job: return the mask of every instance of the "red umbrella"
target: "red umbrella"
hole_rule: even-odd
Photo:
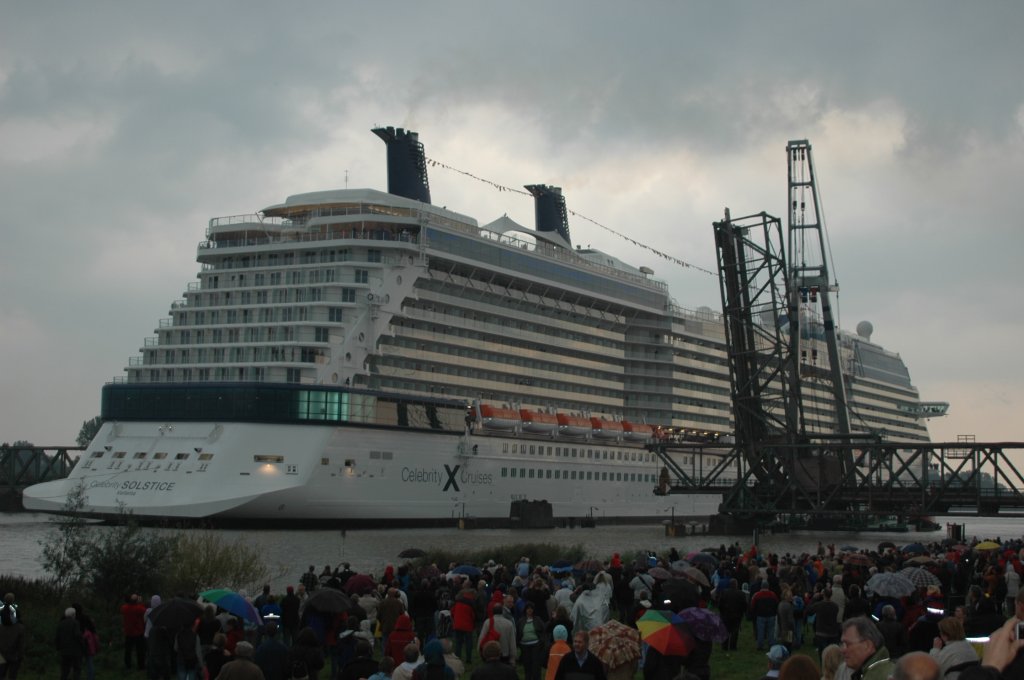
[[[345,592],[355,595],[361,595],[373,591],[376,587],[376,583],[373,578],[365,574],[355,574],[347,580],[343,588]]]
[[[874,561],[867,555],[863,553],[854,553],[844,557],[843,559],[844,563],[857,566],[870,566],[874,564]]]

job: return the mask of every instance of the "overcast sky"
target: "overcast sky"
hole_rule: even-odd
[[[902,355],[924,400],[949,400],[950,414],[929,424],[933,439],[1023,440],[1024,241],[1020,195],[1024,189],[1024,4],[1017,2],[451,2],[271,3],[237,2],[35,2],[0,1],[0,384],[0,441],[28,440],[40,445],[72,444],[83,421],[99,414],[100,386],[119,375],[196,275],[195,253],[210,217],[251,213],[298,193],[346,186],[386,189],[384,146],[369,128],[389,124],[417,130],[430,158],[509,187],[542,182],[563,187],[569,208],[674,258],[715,270],[711,224],[728,205],[735,217],[760,211],[786,217],[786,142],[811,140],[834,261],[841,325],[851,329],[866,318],[874,324],[874,340]],[[717,280],[697,269],[681,267],[576,217],[570,217],[573,242],[608,250],[668,281],[679,305],[721,307]],[[430,177],[433,201],[486,223],[504,214],[532,227],[532,201],[435,166]]]

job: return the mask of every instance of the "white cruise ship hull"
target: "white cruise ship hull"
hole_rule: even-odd
[[[550,438],[397,431],[386,428],[346,426],[187,423],[132,422],[105,425],[91,448],[108,441],[100,458],[84,458],[67,479],[31,486],[23,496],[28,510],[55,512],[65,510],[66,497],[78,485],[84,486],[84,512],[105,516],[116,515],[120,504],[143,519],[196,520],[326,521],[358,524],[433,524],[466,518],[507,522],[514,500],[548,501],[555,519],[591,517],[602,521],[715,515],[721,495],[697,494],[666,499],[653,493],[660,467],[655,455],[637,446],[619,442],[557,441]],[[529,443],[546,451],[542,455],[527,453]]]

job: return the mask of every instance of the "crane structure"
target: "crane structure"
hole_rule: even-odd
[[[848,529],[868,526],[874,518],[892,513],[911,520],[964,505],[979,514],[995,511],[1024,511],[1024,479],[1004,450],[1020,451],[1024,444],[974,444],[969,457],[959,460],[952,445],[888,442],[876,433],[852,433],[837,325],[831,296],[839,289],[830,276],[823,215],[810,145],[805,139],[787,144],[789,226],[784,233],[780,219],[763,212],[734,219],[726,208],[724,219],[713,223],[732,397],[735,434],[732,446],[665,441],[651,446],[666,467],[670,482],[657,493],[723,493],[723,499],[712,527],[725,532],[800,518],[811,526]],[[804,410],[804,398],[810,393],[829,396],[833,417],[823,430],[820,419],[809,422]],[[707,471],[686,469],[677,462],[677,452],[693,454],[682,458],[717,461]]]

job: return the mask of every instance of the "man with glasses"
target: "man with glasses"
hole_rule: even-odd
[[[840,643],[841,652],[844,662],[840,666],[835,676],[836,680],[887,680],[894,669],[894,665],[884,644],[882,635],[871,619],[860,616],[845,620],[842,624]]]

